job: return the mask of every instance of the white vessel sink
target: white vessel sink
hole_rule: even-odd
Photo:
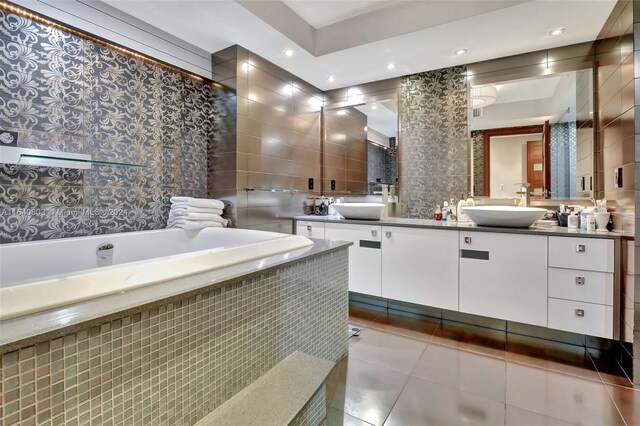
[[[381,203],[341,203],[339,204],[332,204],[332,207],[339,213],[347,219],[379,220],[381,217],[385,206]]]
[[[542,208],[507,206],[476,206],[474,207],[465,207],[464,211],[474,223],[480,226],[523,228],[529,227],[544,216],[547,210]]]

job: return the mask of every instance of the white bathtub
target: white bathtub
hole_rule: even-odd
[[[117,293],[122,293],[138,288],[277,254],[288,252],[303,252],[312,246],[313,242],[305,237],[261,231],[235,229],[209,228],[199,231],[188,231],[177,229],[137,232],[0,245],[0,321]],[[98,258],[96,251],[97,247],[106,243],[113,244],[112,260]]]

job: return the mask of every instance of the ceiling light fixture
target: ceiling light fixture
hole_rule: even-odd
[[[378,107],[377,104],[372,104],[371,107],[372,110],[377,110]]]
[[[560,27],[555,29],[554,29],[549,32],[550,35],[553,36],[558,36],[564,33],[566,29],[562,27]]]
[[[390,63],[388,65],[387,63],[387,68],[388,70],[392,70],[397,66],[394,63]]]
[[[471,90],[472,108],[485,107],[492,104],[496,102],[497,98],[497,91],[496,87],[492,86],[485,86],[481,87],[472,87]]]
[[[333,75],[330,76],[326,79],[331,83],[332,83],[336,80],[335,79]]]
[[[462,55],[468,52],[467,51],[466,49],[458,49],[453,52],[457,55]]]
[[[294,55],[294,51],[290,49],[285,49],[283,52],[285,56],[290,57],[292,57]]]

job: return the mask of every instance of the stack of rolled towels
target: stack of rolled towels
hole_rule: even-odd
[[[224,207],[224,203],[218,200],[187,197],[171,197],[171,207],[167,224],[167,228],[198,229],[209,227],[222,227],[227,225],[227,220],[221,217]]]

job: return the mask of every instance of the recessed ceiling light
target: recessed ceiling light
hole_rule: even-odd
[[[387,69],[391,70],[395,68],[397,66],[393,63],[389,63],[388,65],[387,63]]]
[[[550,35],[553,36],[558,36],[564,33],[566,29],[562,27],[560,27],[555,29],[554,29],[549,32]]]
[[[334,76],[330,75],[332,76],[330,76],[326,79],[331,83],[333,83],[335,80]]]
[[[286,55],[284,56],[290,57],[294,55],[294,51],[290,49],[286,49],[282,52]]]
[[[457,49],[456,51],[455,49],[455,54],[458,55],[462,55],[468,52],[467,51],[466,49]]]
[[[377,104],[372,104],[371,107],[372,110],[377,110],[378,107]]]

